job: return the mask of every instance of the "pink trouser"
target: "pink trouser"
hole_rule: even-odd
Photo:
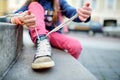
[[[67,50],[68,52],[69,53],[74,57],[77,59],[78,59],[82,49],[81,45],[79,41],[65,35],[57,32],[55,32],[51,34],[50,33],[49,38],[51,46],[56,47],[54,48],[58,48],[62,50]],[[29,6],[28,10],[32,12],[30,13],[33,13],[36,17],[36,27],[39,35],[42,34],[46,34],[50,31],[46,30],[45,26],[44,17],[44,10],[42,6],[38,3],[36,2],[32,2]],[[29,29],[30,31],[31,38],[34,43],[36,43],[36,36],[37,36],[35,32],[34,28],[31,28]]]

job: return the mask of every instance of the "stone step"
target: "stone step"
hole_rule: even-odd
[[[5,70],[8,70],[10,66],[15,59],[18,54],[18,53],[20,50],[22,46],[22,35],[23,31],[22,27],[14,25],[15,24],[5,23],[1,23],[0,21],[0,79],[5,75],[3,74],[7,71]]]
[[[53,49],[52,54],[53,52],[52,58],[53,56],[53,60],[54,60],[56,65],[52,68],[47,70],[43,70],[35,71],[31,69],[31,64],[33,60],[33,57],[35,53],[35,48],[31,47],[32,48],[25,48],[24,46],[24,50],[22,52],[20,57],[17,62],[9,72],[5,78],[3,79],[6,80],[97,80],[94,75],[93,75],[81,64],[71,56],[64,52],[57,49]]]
[[[12,41],[15,43],[10,44],[5,42],[4,40],[2,43],[8,47],[3,49],[5,50],[2,51],[7,51],[6,49],[9,49],[15,51],[12,53],[13,52],[9,52],[4,54],[14,56],[11,58],[7,57],[0,58],[0,70],[4,69],[4,71],[0,72],[1,76],[5,70],[7,70],[7,67],[8,69],[10,64],[14,59],[18,59],[17,60],[16,63],[10,68],[8,72],[5,76],[0,79],[3,80],[97,80],[95,76],[90,72],[79,62],[70,55],[66,53],[63,51],[53,48],[52,49],[52,53],[53,53],[52,57],[55,62],[55,66],[53,68],[45,70],[40,70],[36,71],[32,70],[31,65],[35,52],[35,48],[34,46],[28,47],[29,46],[24,46],[23,50],[20,53],[19,50],[21,49],[18,47],[23,44],[20,42],[22,42],[21,38],[18,37],[18,33],[14,35],[14,31],[17,27],[15,29],[15,26],[13,25],[11,26],[14,26],[11,30],[13,29],[13,31],[9,32],[7,35],[9,36],[4,39],[12,39],[11,41]],[[7,26],[11,25],[12,24],[2,24],[2,27],[6,27],[5,32],[7,33]],[[3,56],[4,53],[2,52],[0,52],[0,56]],[[13,50],[11,46],[7,46],[8,45],[13,45],[14,49]],[[3,66],[2,63],[7,64],[7,66]],[[19,53],[20,55],[16,58],[16,55],[18,55],[18,51]],[[10,35],[11,32],[13,35],[12,34],[10,38]],[[1,39],[5,40],[1,37],[0,39]],[[0,26],[1,28],[1,23]],[[3,35],[5,36],[4,33]],[[18,46],[15,45],[20,45]],[[9,42],[9,41],[11,40],[7,41]],[[14,42],[15,40],[16,42]],[[17,49],[17,53],[16,51]],[[20,36],[20,33],[19,34]],[[2,46],[1,47],[2,49]],[[3,68],[4,67],[6,68]]]

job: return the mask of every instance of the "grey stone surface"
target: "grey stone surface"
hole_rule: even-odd
[[[8,68],[12,62],[16,57],[18,52],[20,51],[22,44],[22,27],[18,26],[8,23],[0,23],[0,79],[2,77],[4,73]]]
[[[76,60],[73,57],[66,53],[60,50],[54,49],[53,49],[52,53],[53,53],[52,57],[56,64],[53,68],[45,70],[43,70],[35,71],[31,69],[31,64],[33,60],[33,57],[35,53],[35,51],[34,47],[28,47],[30,48],[24,47],[24,49],[21,54],[21,55],[18,60],[17,62],[9,72],[5,78],[3,79],[6,80],[98,80],[93,76],[95,75],[93,75],[84,67]]]
[[[35,71],[31,69],[31,63],[32,63],[35,52],[35,47],[30,47],[24,46],[24,47],[20,54],[21,54],[17,59],[16,63],[12,66],[8,72],[5,77],[2,78],[2,80],[97,80],[95,76],[90,72],[76,60],[73,57],[66,53],[60,50],[54,49],[53,49],[52,53],[53,53],[52,57],[56,64],[55,67],[51,68],[51,69]],[[1,62],[0,65],[1,75],[3,74],[5,70],[6,70],[16,57],[18,54],[22,45],[21,38],[22,40],[22,31],[19,32],[19,29],[21,29],[21,27],[15,27],[15,25],[10,24],[6,24],[0,23],[1,30],[0,32],[4,31],[3,32],[0,38],[2,42],[0,43],[2,44],[0,47],[1,51],[5,51],[4,52],[0,52],[0,59],[1,59],[0,62]],[[6,38],[3,38],[3,34],[4,36]],[[4,47],[2,47],[2,45],[4,45]],[[5,39],[7,40],[2,40]],[[10,30],[7,30],[8,29]]]

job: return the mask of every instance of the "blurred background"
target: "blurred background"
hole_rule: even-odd
[[[71,0],[67,0],[68,2],[68,3],[77,8],[82,7],[85,2],[90,2],[91,4],[92,9],[93,11],[92,10],[91,20],[90,22],[86,24],[82,23],[76,23],[72,22],[68,29],[71,30],[77,30],[81,31],[88,32],[89,35],[94,35],[96,33],[101,33],[102,31],[103,35],[108,36],[120,36],[120,30],[118,26],[120,26],[120,0],[73,0],[75,1]],[[0,0],[0,16],[3,15],[10,13],[12,13],[18,9],[24,4],[26,0]],[[0,19],[0,21],[5,21],[4,19]]]
[[[79,59],[77,60],[81,63],[91,72],[99,79],[97,80],[120,80],[120,0],[67,0],[69,4],[77,8],[82,7],[85,2],[90,2],[91,4],[92,10],[91,21],[87,23],[79,23],[71,22],[68,26],[67,30],[63,31],[68,35],[73,37],[79,40],[81,43],[83,47],[83,50]],[[11,13],[18,9],[23,5],[26,0],[0,0],[0,16]],[[0,22],[4,22],[6,20],[4,19],[0,19]]]

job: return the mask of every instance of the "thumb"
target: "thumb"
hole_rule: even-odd
[[[31,15],[31,12],[29,11],[25,11],[25,17],[27,15]]]
[[[89,7],[90,5],[90,3],[85,3],[84,5],[85,7]]]
[[[31,15],[31,12],[29,11],[26,12],[28,13],[26,14]]]

